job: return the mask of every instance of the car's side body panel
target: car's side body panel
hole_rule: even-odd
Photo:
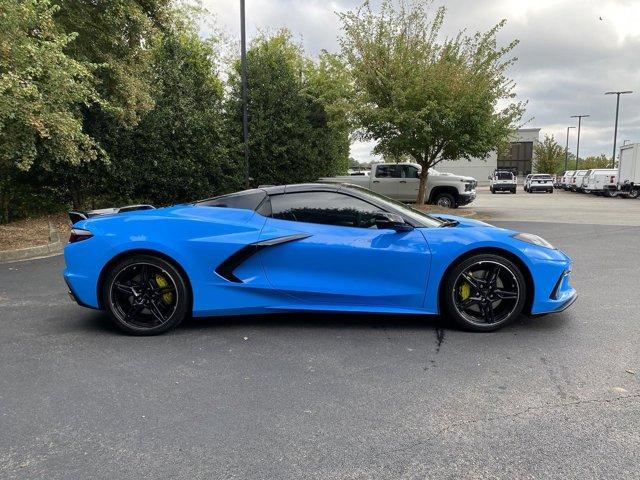
[[[327,304],[359,305],[364,309],[374,309],[378,306],[418,309],[422,307],[431,257],[427,243],[418,229],[407,232],[398,233],[392,230],[380,230],[306,223],[275,219],[268,219],[260,239],[278,237],[303,232],[309,237],[260,252],[260,258],[271,285],[289,297],[308,303],[316,303],[321,307]]]

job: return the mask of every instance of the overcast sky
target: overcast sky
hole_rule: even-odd
[[[506,43],[515,37],[521,41],[514,53],[520,59],[510,73],[517,83],[517,95],[529,101],[524,120],[529,120],[526,126],[541,128],[541,140],[546,134],[553,135],[564,147],[567,125],[577,125],[570,115],[589,114],[589,118],[583,119],[580,150],[581,156],[604,153],[611,156],[615,110],[615,96],[603,96],[606,90],[635,90],[634,94],[621,96],[618,136],[618,146],[626,139],[640,143],[640,0],[452,0],[439,2],[433,4],[447,6],[444,34],[452,35],[462,28],[472,31],[488,29],[504,17],[508,23],[499,38]],[[259,31],[273,31],[285,26],[302,42],[308,54],[315,55],[321,50],[337,51],[340,26],[335,11],[350,10],[360,2],[349,0],[246,0],[247,29],[249,40]],[[239,0],[203,0],[204,6],[215,15],[218,27],[233,39],[239,39]],[[352,146],[352,155],[360,161],[371,161],[371,144],[357,143]],[[570,149],[575,152],[576,130],[571,130]]]

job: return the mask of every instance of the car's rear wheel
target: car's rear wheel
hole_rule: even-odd
[[[138,335],[156,335],[175,327],[187,316],[191,302],[189,289],[183,276],[173,264],[161,258],[149,255],[136,255],[124,259],[113,266],[107,273],[103,286],[104,306],[110,318],[116,326],[128,333]]]
[[[526,299],[526,283],[523,275],[519,268],[510,260],[502,256],[491,254],[479,254],[463,260],[450,271],[443,286],[442,299],[444,312],[460,326],[468,330],[483,332],[496,330],[506,325],[515,319],[522,312]]]

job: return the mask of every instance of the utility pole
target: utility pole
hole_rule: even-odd
[[[576,160],[576,166],[575,170],[578,170],[579,150],[580,143],[581,121],[582,118],[588,117],[591,115],[573,115],[575,116],[571,116],[571,118],[578,118],[578,128],[577,139]]]
[[[634,91],[610,91],[603,94],[610,95],[615,94],[617,98],[616,99],[616,112],[615,117],[614,136],[613,147],[612,162],[615,166],[616,148],[617,133],[618,125],[618,116],[619,112],[620,94],[630,94]]]
[[[245,9],[245,0],[240,0],[241,41],[241,80],[242,110],[244,153],[244,162],[245,188],[249,189],[249,155],[248,132],[248,120],[247,97],[247,72],[246,49]]]
[[[564,169],[565,173],[567,171],[568,153],[569,132],[569,130],[577,127],[572,126],[568,126],[567,129],[566,139],[565,158]]]

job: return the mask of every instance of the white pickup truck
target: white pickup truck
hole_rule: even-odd
[[[332,183],[349,183],[367,188],[375,192],[403,202],[416,203],[420,179],[421,166],[413,163],[383,163],[372,165],[369,175],[351,175],[320,178],[318,181]],[[443,173],[430,168],[427,180],[426,203],[433,204],[449,208],[455,208],[472,202],[476,197],[476,190],[477,182],[474,178]]]

